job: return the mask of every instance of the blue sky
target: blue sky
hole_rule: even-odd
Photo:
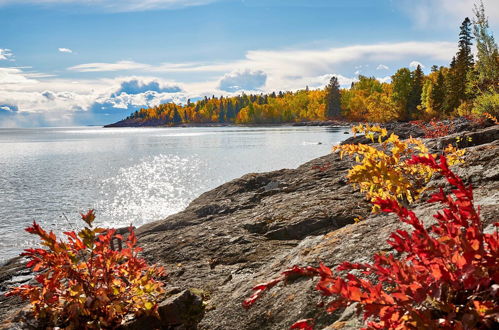
[[[473,0],[140,0],[0,0],[0,127],[29,126],[53,126],[109,123],[122,118],[138,108],[169,101],[182,102],[206,95],[233,95],[242,91],[263,92],[323,87],[333,74],[339,76],[341,83],[346,87],[360,74],[375,76],[384,81],[399,67],[409,67],[421,62],[427,70],[434,64],[446,66],[456,49],[459,26],[464,17],[472,15]],[[499,1],[486,0],[485,4],[493,32],[499,19]]]

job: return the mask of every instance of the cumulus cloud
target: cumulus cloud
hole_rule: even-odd
[[[64,53],[73,53],[73,51],[71,49],[67,48],[58,48],[58,51]]]
[[[249,91],[253,90],[257,90],[265,85],[267,79],[267,75],[262,70],[256,71],[252,71],[247,69],[243,71],[233,71],[229,73],[224,75],[220,82],[219,86],[220,90],[224,91],[233,92],[245,90]]]
[[[37,82],[29,76],[23,72],[21,68],[11,67],[0,67],[0,86],[4,85],[13,84],[29,84]]]
[[[411,61],[409,65],[412,68],[417,68],[418,65],[422,67],[420,68],[425,68],[425,67],[421,62],[417,61]]]
[[[383,64],[379,64],[376,68],[376,70],[389,70],[389,67],[388,66]]]
[[[0,0],[0,6],[15,5],[23,4],[48,5],[58,6],[65,5],[75,5],[87,7],[93,10],[99,10],[115,12],[146,11],[156,9],[174,9],[193,6],[205,5],[220,0],[139,0],[141,1],[133,0],[63,0]]]
[[[130,61],[120,61],[108,63],[89,63],[77,65],[67,69],[74,72],[98,72],[113,71],[122,75],[116,78],[67,79],[55,77],[39,72],[34,72],[32,68],[20,67],[0,68],[0,103],[17,107],[17,113],[26,119],[27,114],[36,115],[52,125],[60,118],[60,123],[69,124],[71,120],[75,123],[102,124],[119,120],[141,107],[148,107],[171,101],[182,103],[189,99],[213,95],[236,95],[240,90],[269,92],[283,90],[297,90],[308,86],[313,89],[325,87],[333,74],[337,76],[342,87],[347,87],[357,79],[352,74],[361,62],[364,74],[375,74],[378,63],[390,63],[394,66],[401,66],[416,58],[427,63],[448,62],[457,49],[455,43],[441,42],[404,42],[317,49],[277,50],[250,50],[242,59],[220,63],[215,62],[195,63],[166,63],[155,65]],[[184,73],[196,77],[189,82],[181,83],[164,78]],[[389,76],[379,79],[384,82],[389,80]]]
[[[120,88],[113,95],[119,95],[123,93],[130,94],[139,94],[147,92],[168,93],[177,93],[181,91],[180,87],[176,85],[162,85],[162,83],[157,80],[154,80],[147,82],[137,79],[133,79],[122,82]]]
[[[13,54],[10,49],[4,49],[0,48],[0,60],[12,60],[13,56]]]
[[[2,100],[0,114],[0,127],[49,125],[54,126],[77,124],[104,124],[120,120],[141,107],[148,107],[171,101],[183,102],[192,95],[183,92],[183,88],[174,83],[156,78],[140,77],[124,77],[112,79],[94,79],[73,81],[68,79],[51,78],[47,79],[30,79],[22,68],[0,68],[0,100]]]

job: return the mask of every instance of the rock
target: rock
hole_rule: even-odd
[[[184,291],[174,294],[164,300],[159,304],[158,311],[159,318],[151,316],[134,319],[121,326],[120,329],[125,330],[160,329],[197,329],[197,324],[200,322],[204,315],[204,305],[201,297],[195,294],[190,290],[184,290]]]
[[[169,282],[183,290],[173,295],[180,301],[189,301],[184,290],[194,287],[204,290],[206,310],[198,329],[286,329],[297,320],[316,316],[323,309],[317,306],[319,295],[314,289],[316,281],[300,280],[276,287],[252,308],[244,311],[240,303],[250,295],[253,285],[275,278],[281,271],[294,265],[317,265],[320,260],[331,266],[343,261],[368,262],[373,253],[390,250],[386,240],[392,231],[402,226],[394,216],[370,213],[371,206],[360,193],[347,183],[345,176],[352,163],[347,157],[341,160],[337,154],[329,154],[306,163],[295,169],[287,169],[265,173],[249,174],[226,183],[199,196],[184,210],[165,219],[147,224],[137,229],[139,244],[144,249],[143,256],[152,262],[163,264],[169,274]],[[499,144],[497,134],[498,126],[468,132],[476,144],[468,148],[464,164],[455,167],[455,171],[468,183],[473,184],[476,204],[480,205],[484,226],[488,230],[499,213]],[[319,317],[317,321],[318,328],[325,327],[352,329],[363,323],[349,310]],[[418,203],[413,206],[416,214],[430,223],[437,206]],[[15,302],[0,299],[0,312],[16,308]],[[436,187],[445,183],[436,177],[428,186]],[[441,140],[427,140],[427,144],[437,145]],[[354,223],[355,217],[365,217],[364,221]],[[404,124],[401,129],[406,129],[408,135],[410,127]],[[5,274],[4,268],[0,266],[0,274]],[[196,299],[190,301],[198,307]],[[0,320],[6,319],[0,314]]]
[[[495,125],[478,131],[466,132],[461,132],[455,133],[428,143],[429,146],[441,150],[451,144],[460,148],[466,148],[493,142],[494,141],[499,140],[499,125]]]

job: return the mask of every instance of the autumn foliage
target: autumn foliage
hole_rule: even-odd
[[[451,134],[454,129],[454,125],[451,123],[446,123],[442,121],[439,121],[434,118],[427,122],[421,121],[413,121],[410,123],[420,128],[423,132],[425,138],[434,138],[443,137]]]
[[[93,228],[92,224],[95,218],[94,212],[91,210],[80,216],[85,223],[86,227],[77,233],[73,231],[64,233],[67,239],[65,241],[59,240],[53,232],[48,233],[35,222],[25,230],[39,237],[44,248],[27,248],[23,254],[30,260],[26,265],[36,273],[35,278],[36,284],[28,284],[12,289],[7,295],[17,295],[30,301],[35,316],[48,327],[57,326],[79,329],[113,328],[121,324],[125,316],[132,315],[155,314],[157,307],[157,302],[163,293],[163,284],[156,279],[164,274],[163,269],[155,266],[151,267],[142,259],[137,256],[141,249],[136,246],[137,239],[131,226],[126,238],[117,234],[114,229]]]
[[[430,154],[428,149],[421,140],[413,138],[403,141],[395,134],[388,135],[387,130],[378,126],[361,125],[353,127],[353,133],[363,133],[368,138],[379,143],[379,147],[363,144],[352,144],[340,145],[333,148],[334,152],[339,150],[341,158],[345,154],[353,156],[358,164],[350,169],[347,176],[351,183],[359,187],[369,200],[373,201],[379,198],[396,200],[404,204],[413,203],[425,189],[425,185],[430,179],[436,170],[424,164],[411,163],[410,160],[413,155],[426,156]],[[451,165],[458,163],[463,155],[465,150],[458,150],[450,144],[444,151]],[[373,210],[379,209],[378,205],[374,205]]]
[[[413,213],[392,199],[378,199],[374,202],[384,211],[397,214],[400,220],[412,227],[412,231],[398,230],[392,233],[388,242],[401,258],[397,258],[392,254],[374,254],[372,263],[356,264],[344,262],[333,270],[321,263],[319,267],[294,267],[283,272],[280,278],[255,286],[253,295],[243,302],[243,306],[250,308],[263,293],[281,282],[297,276],[320,277],[315,289],[328,298],[325,310],[330,313],[355,303],[366,321],[366,329],[485,329],[497,327],[499,323],[499,236],[497,229],[499,222],[495,222],[496,232],[484,234],[478,211],[474,206],[472,188],[467,186],[449,168],[445,156],[437,158],[430,156],[412,156],[410,164],[427,166],[442,174],[453,188],[451,196],[442,189],[432,196],[428,202],[442,204],[445,208],[434,216],[437,223],[428,227]],[[291,328],[304,329],[313,329],[313,320],[299,320]],[[344,278],[336,273],[349,272]],[[353,275],[353,269],[360,275]]]

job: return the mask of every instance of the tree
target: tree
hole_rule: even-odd
[[[445,76],[443,72],[443,70],[440,70],[438,74],[436,83],[433,89],[432,96],[434,109],[435,109],[437,113],[442,114],[444,110],[444,104],[446,95]]]
[[[173,112],[173,116],[172,121],[174,124],[180,124],[182,121],[182,119],[176,107],[175,107]]]
[[[407,68],[400,68],[392,77],[393,92],[392,96],[393,100],[397,103],[399,107],[402,120],[411,120],[411,115],[408,110],[408,106],[409,96],[412,90],[412,78],[411,71]]]
[[[477,51],[476,76],[473,87],[477,88],[482,92],[490,88],[495,88],[495,92],[498,92],[497,82],[499,81],[499,57],[498,46],[495,41],[493,36],[489,30],[489,25],[487,16],[485,14],[484,4],[481,0],[479,5],[475,5],[474,11],[475,17],[473,20],[473,33],[476,40]]]
[[[335,117],[339,117],[341,113],[341,103],[340,86],[337,77],[333,76],[330,80],[329,84],[325,87],[326,93],[326,117],[331,118]]]
[[[450,70],[446,77],[446,88],[447,92],[443,108],[445,114],[449,114],[459,107],[460,104],[470,99],[471,95],[467,94],[467,82],[474,65],[473,55],[471,51],[472,40],[473,38],[471,31],[471,22],[467,16],[460,26],[460,29],[458,47],[458,51],[456,55],[452,60],[450,66]]]
[[[408,98],[408,103],[407,108],[409,117],[412,119],[418,110],[418,106],[421,105],[421,97],[423,89],[424,79],[424,72],[419,64],[416,69],[411,73],[412,79],[412,88]]]
[[[455,78],[456,80],[457,93],[460,101],[464,101],[469,99],[466,90],[467,81],[469,74],[473,69],[474,65],[474,61],[473,56],[471,49],[472,41],[473,37],[471,31],[471,22],[467,16],[461,25],[460,30],[459,49],[456,58]]]

